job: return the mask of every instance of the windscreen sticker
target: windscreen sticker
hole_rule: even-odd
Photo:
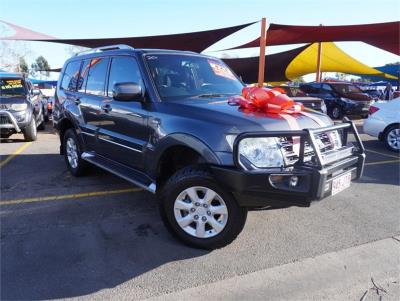
[[[0,86],[2,90],[17,88],[21,88],[23,87],[22,82],[22,80],[18,79],[15,79],[11,80],[2,80],[1,82],[1,86]]]
[[[217,61],[212,60],[208,60],[208,62],[215,75],[223,77],[230,79],[235,79],[235,77],[231,70],[224,65]]]

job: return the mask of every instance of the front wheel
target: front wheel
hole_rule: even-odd
[[[29,142],[34,141],[37,139],[37,127],[35,117],[34,118],[33,114],[30,122],[23,131],[24,139]]]
[[[196,248],[209,249],[213,249],[220,248],[227,245],[233,241],[243,229],[247,216],[247,208],[240,207],[237,203],[232,194],[221,188],[211,174],[205,168],[194,166],[189,166],[175,173],[168,181],[165,185],[161,193],[161,200],[160,207],[163,220],[169,230],[185,243]]]
[[[400,152],[400,126],[398,125],[394,125],[390,127],[385,131],[384,141],[387,148],[392,151],[396,152]]]

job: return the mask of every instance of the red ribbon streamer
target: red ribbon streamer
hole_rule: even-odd
[[[260,112],[276,114],[284,113],[289,114],[299,113],[303,111],[304,107],[302,103],[295,102],[289,97],[284,93],[282,93],[282,89],[272,89],[253,87],[244,87],[242,90],[242,96],[235,96],[228,99],[228,104],[233,105],[238,105],[242,109],[254,112]]]

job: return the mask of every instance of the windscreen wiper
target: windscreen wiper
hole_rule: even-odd
[[[213,98],[224,97],[229,95],[233,95],[234,93],[205,93],[206,94],[201,94],[196,96],[196,97],[203,98]]]

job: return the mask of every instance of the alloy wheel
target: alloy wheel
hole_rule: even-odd
[[[77,147],[75,142],[74,139],[70,138],[68,138],[66,144],[66,151],[68,162],[73,169],[77,168],[78,164],[78,156]]]
[[[387,135],[387,142],[390,147],[396,150],[400,150],[400,129],[391,129]]]
[[[197,238],[209,238],[218,235],[226,226],[228,218],[228,210],[223,198],[213,190],[209,188],[198,186],[192,187],[186,189],[179,194],[174,203],[174,214],[177,224],[188,234]]]

